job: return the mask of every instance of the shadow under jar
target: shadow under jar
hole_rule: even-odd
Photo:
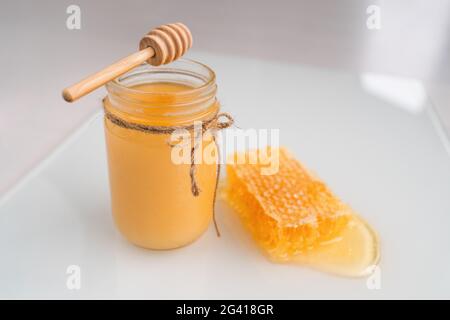
[[[180,59],[168,65],[157,67],[144,64],[105,85],[109,95],[104,99],[105,119],[104,118],[113,217],[120,232],[131,242],[139,246],[152,249],[170,249],[180,247],[192,242],[205,232],[212,218],[217,174],[217,158],[213,163],[204,161],[195,165],[195,178],[201,190],[198,196],[192,195],[191,164],[173,160],[174,153],[171,134],[163,131],[166,129],[185,128],[193,125],[197,121],[205,122],[213,118],[218,112],[220,107],[216,99],[215,73],[208,67],[192,60]],[[216,143],[205,135],[200,146],[196,152],[202,152],[207,148],[217,155]],[[159,132],[150,132],[139,129],[157,128]],[[188,127],[187,131],[193,135],[193,130]]]

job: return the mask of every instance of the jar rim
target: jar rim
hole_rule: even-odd
[[[135,123],[150,123],[164,126],[168,123],[186,123],[203,118],[213,112],[217,112],[219,106],[216,98],[217,86],[215,81],[216,77],[214,71],[204,64],[190,59],[179,59],[169,64],[157,67],[145,63],[140,65],[106,84],[108,95],[104,105],[110,112],[121,118],[131,119]],[[156,87],[154,91],[152,86],[139,87],[138,86],[153,83],[172,83],[185,85],[184,89],[174,91]]]
[[[180,70],[175,67],[171,68],[170,65],[178,63],[186,63],[203,68],[207,72],[208,76],[207,78],[201,85],[184,90],[176,93],[177,96],[190,95],[198,93],[202,91],[215,84],[216,76],[215,72],[208,66],[202,63],[192,59],[185,58],[181,58],[169,64],[156,67],[149,64],[145,62],[136,68],[143,67],[149,68],[141,73],[151,72],[151,70],[160,71],[165,68],[174,72],[180,72]],[[109,92],[110,87],[113,90],[121,90],[125,91],[130,94],[144,95],[144,96],[156,94],[160,96],[168,95],[172,95],[175,93],[171,92],[152,91],[139,89],[128,86],[120,82],[127,78],[135,75],[136,69],[135,68],[120,76],[107,83],[106,87]]]

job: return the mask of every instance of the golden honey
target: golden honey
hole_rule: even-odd
[[[190,164],[178,164],[173,161],[169,134],[149,133],[124,127],[113,122],[105,116],[105,130],[113,217],[120,232],[131,242],[139,246],[154,249],[168,249],[180,247],[190,243],[199,237],[207,228],[212,218],[217,166],[215,163],[200,163],[196,165],[196,176],[201,192],[197,197],[191,193]],[[215,97],[216,89],[213,72],[205,66],[189,60],[180,60],[166,67],[155,68],[148,65],[143,65],[113,82],[107,84],[108,96],[104,101],[104,110],[123,122],[159,128],[185,127],[208,118],[217,113],[219,107]],[[207,148],[212,141],[204,141],[202,148]]]
[[[240,155],[236,154],[230,157],[227,167],[227,179],[223,192],[225,198],[237,212],[241,220],[258,244],[271,260],[278,262],[301,263],[327,271],[350,276],[358,276],[366,274],[371,267],[378,262],[379,256],[378,240],[375,232],[329,189],[327,185],[309,171],[284,148],[269,148],[263,154],[274,152],[278,155],[278,171],[273,174],[262,174],[263,165],[247,160],[261,158],[261,150],[253,150],[246,153],[241,164],[236,160]]]

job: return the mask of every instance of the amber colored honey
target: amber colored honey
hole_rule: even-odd
[[[112,210],[115,222],[121,233],[130,241],[139,246],[154,249],[168,249],[180,247],[193,241],[205,231],[212,218],[216,173],[216,164],[197,164],[196,176],[202,193],[196,198],[191,192],[190,164],[174,164],[171,158],[171,148],[168,142],[170,137],[166,134],[149,134],[121,127],[105,118],[105,132],[108,157]],[[185,85],[173,83],[151,83],[132,87],[139,93],[133,92],[133,102],[126,99],[118,99],[120,105],[113,107],[108,99],[105,100],[105,108],[123,120],[151,126],[167,126],[189,124],[192,119],[188,119],[183,114],[172,116],[167,115],[168,106],[175,106],[180,93],[193,89]],[[217,106],[212,105],[199,115],[207,115],[217,111]],[[148,93],[151,93],[151,102],[146,103]],[[189,97],[183,96],[185,104],[189,102]],[[119,110],[133,110],[127,113]],[[143,101],[135,103],[136,99]],[[142,91],[142,98],[138,95]]]
[[[225,198],[237,212],[241,220],[258,244],[271,260],[278,262],[300,263],[334,273],[351,276],[359,276],[365,274],[379,260],[379,250],[377,236],[363,220],[354,214],[351,208],[334,195],[324,182],[312,174],[284,148],[274,149],[268,150],[279,154],[279,169],[277,173],[270,175],[261,174],[264,165],[246,162],[238,164],[236,155],[232,156],[227,167],[227,179],[223,192]],[[260,150],[247,152],[246,159],[258,159]]]

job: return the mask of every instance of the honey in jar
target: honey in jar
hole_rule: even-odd
[[[215,73],[207,66],[190,60],[181,59],[165,66],[155,67],[144,64],[107,84],[108,96],[104,99],[105,116],[105,130],[113,217],[120,232],[131,242],[139,246],[152,249],[170,249],[180,247],[192,242],[203,234],[212,220],[217,174],[217,163],[203,162],[195,165],[195,178],[201,192],[196,196],[192,194],[191,167],[189,163],[175,163],[172,158],[172,147],[169,142],[171,128],[187,128],[197,121],[205,121],[217,114],[219,107],[216,97]],[[211,148],[211,140],[205,141],[200,148]],[[147,132],[139,128],[156,128],[155,132]]]

